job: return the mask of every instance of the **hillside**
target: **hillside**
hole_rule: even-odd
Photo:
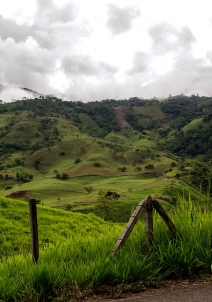
[[[211,164],[204,165],[204,162],[211,158],[211,120],[212,98],[193,96],[189,97],[181,96],[170,98],[162,102],[155,100],[145,100],[137,98],[117,101],[113,100],[106,100],[87,103],[63,101],[55,97],[41,97],[33,99],[26,99],[6,104],[0,104],[0,179],[1,185],[0,194],[4,196],[20,190],[27,190],[30,196],[50,205],[61,205],[70,204],[75,207],[75,203],[88,203],[88,208],[95,202],[100,189],[113,190],[126,195],[131,191],[145,190],[147,185],[154,194],[161,194],[167,187],[180,179],[199,190],[201,185],[206,194],[209,185],[207,178],[201,176],[210,174]],[[86,187],[91,187],[90,192],[86,191]],[[197,184],[197,179],[201,179],[201,184]]]

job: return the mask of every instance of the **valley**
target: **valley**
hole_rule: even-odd
[[[35,99],[27,99],[0,105],[0,249],[2,278],[0,284],[0,301],[28,301],[29,296],[32,301],[65,301],[57,299],[77,299],[85,287],[90,290],[97,285],[119,286],[130,289],[140,290],[153,282],[158,284],[161,280],[174,277],[193,276],[201,272],[202,268],[209,271],[211,263],[211,255],[209,251],[211,243],[211,177],[212,173],[211,130],[212,98],[179,96],[162,101],[134,98],[119,101],[109,100],[88,103],[63,101],[54,97],[42,97]],[[160,203],[180,230],[182,237],[174,240],[159,216],[154,212],[154,239],[153,252],[149,253],[146,238],[146,231],[142,216],[135,228],[126,245],[114,259],[109,258],[111,250],[138,203],[149,195],[155,198],[166,196],[166,201],[160,199]],[[31,257],[28,204],[28,199],[36,199],[38,216],[40,255],[38,264],[33,263]]]

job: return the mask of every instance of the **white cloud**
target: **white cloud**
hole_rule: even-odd
[[[89,101],[105,98],[127,98],[132,96],[149,97],[192,92],[210,94],[210,83],[212,60],[212,43],[210,37],[212,33],[211,2],[207,0],[197,1],[186,0],[182,1],[172,0],[118,0],[114,1],[104,0],[77,1],[63,0],[9,0],[0,2],[0,84],[6,83],[28,87],[43,93],[61,92],[78,100]]]
[[[121,34],[131,29],[133,19],[140,16],[140,11],[138,8],[130,7],[126,7],[122,8],[114,4],[109,4],[108,11],[108,13],[109,17],[106,25],[111,31],[114,35]]]

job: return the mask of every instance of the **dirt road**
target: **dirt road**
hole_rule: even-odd
[[[96,301],[103,302],[212,302],[212,280],[203,281],[205,280],[199,280],[195,282],[191,282],[190,280],[185,280],[178,282],[171,282],[165,285],[158,289],[148,290],[144,292],[137,294],[132,294],[129,296],[124,298],[120,298],[116,297],[107,299],[103,297],[96,297],[88,302],[98,302]]]

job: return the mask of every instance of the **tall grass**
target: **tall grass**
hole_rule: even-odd
[[[0,301],[46,301],[53,298],[55,288],[61,287],[68,284],[72,287],[81,286],[89,286],[105,284],[117,284],[125,282],[134,282],[139,281],[145,283],[154,281],[158,281],[164,278],[173,277],[178,278],[184,276],[191,276],[199,274],[204,270],[209,271],[212,263],[211,245],[212,223],[212,214],[206,207],[194,205],[191,200],[186,200],[179,197],[178,205],[172,208],[169,213],[170,217],[182,234],[182,238],[174,238],[158,214],[154,212],[154,245],[151,253],[148,252],[146,240],[145,227],[142,220],[138,223],[123,249],[112,259],[108,256],[121,231],[120,227],[116,225],[107,228],[107,232],[95,231],[91,228],[80,232],[77,230],[62,243],[56,244],[49,244],[48,248],[41,251],[39,261],[37,265],[33,264],[30,255],[20,255],[4,259],[0,264]],[[101,230],[101,222],[99,227]]]

